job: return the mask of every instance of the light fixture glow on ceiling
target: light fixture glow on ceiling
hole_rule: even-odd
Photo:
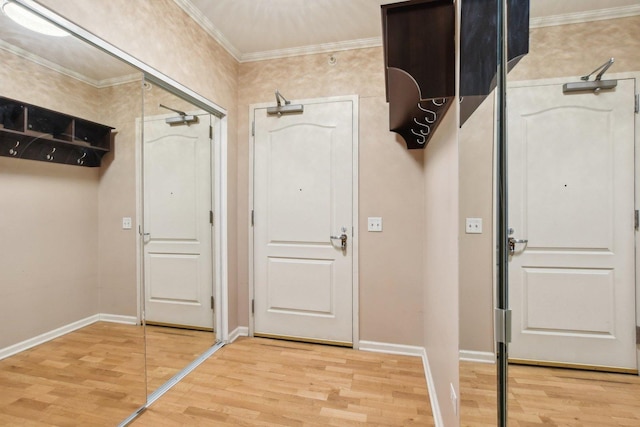
[[[4,14],[18,24],[32,31],[51,36],[58,37],[69,36],[68,32],[44,19],[11,0],[4,0],[2,4],[2,10]]]

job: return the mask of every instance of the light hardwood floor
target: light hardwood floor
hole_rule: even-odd
[[[640,377],[635,375],[582,371],[568,369],[510,365],[508,392],[509,397],[508,418],[510,427],[561,426],[590,426],[595,427],[618,426],[640,426]],[[460,362],[461,426],[480,427],[496,426],[496,376],[495,365],[465,362]]]
[[[142,327],[137,326],[98,322],[0,361],[0,426],[114,426],[145,403],[146,396],[144,373],[144,340]]]
[[[215,342],[215,335],[211,332],[198,331],[167,327],[163,327],[146,325],[146,347],[147,391],[151,393],[169,380],[212,346]]]
[[[421,359],[416,357],[387,355],[334,347],[255,338],[238,340],[218,351],[155,403],[133,423],[133,427],[150,426],[389,426],[434,426]]]

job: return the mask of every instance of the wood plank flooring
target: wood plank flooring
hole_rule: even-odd
[[[256,338],[245,338],[223,347],[155,403],[133,423],[134,427],[151,426],[341,426],[434,426],[421,359],[416,357],[388,355],[356,351],[350,349]]]
[[[149,394],[165,383],[208,349],[215,344],[215,335],[211,332],[200,331],[166,327],[145,325],[147,362],[146,360],[148,390]]]
[[[146,397],[144,374],[144,340],[142,327],[137,326],[98,322],[0,361],[0,426],[114,426],[144,404]]]
[[[510,365],[508,390],[509,400],[509,427],[562,426],[591,426],[596,427],[619,426],[640,426],[640,377],[635,375],[582,371],[568,369]],[[465,362],[460,362],[461,426],[487,427],[496,425],[496,365]]]

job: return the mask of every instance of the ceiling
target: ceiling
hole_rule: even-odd
[[[237,59],[242,62],[320,52],[328,52],[359,47],[381,46],[381,24],[380,5],[398,2],[381,0],[173,0],[222,44]],[[640,14],[640,0],[531,0],[531,26],[543,26],[635,15]]]
[[[398,2],[385,0],[173,0],[210,34],[218,40],[237,60],[242,62],[312,53],[331,52],[348,49],[381,45],[381,26],[380,5]],[[134,69],[72,37],[53,38],[35,33],[20,27],[0,12],[0,49],[8,50],[98,87],[109,85],[140,76]],[[640,14],[640,0],[531,0],[531,26],[556,25],[566,23],[603,19]]]

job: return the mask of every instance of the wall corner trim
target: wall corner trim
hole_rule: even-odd
[[[422,347],[422,358],[426,379],[430,401],[433,416],[436,427],[445,427],[442,416],[439,403],[434,381],[428,358],[426,349]]]
[[[366,351],[419,357],[422,359],[428,391],[432,413],[436,427],[445,427],[439,405],[437,394],[433,377],[429,363],[425,347],[394,344],[369,341],[359,341],[359,350]]]
[[[245,337],[249,336],[249,328],[245,326],[240,326],[235,329],[229,333],[229,336],[227,342],[228,344],[232,343],[237,339],[240,337]]]
[[[459,350],[459,360],[465,362],[473,362],[480,363],[495,364],[496,359],[496,355],[492,352],[484,352],[468,350]]]

